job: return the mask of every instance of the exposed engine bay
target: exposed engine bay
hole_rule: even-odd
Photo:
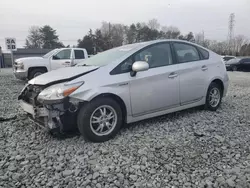
[[[41,104],[37,99],[38,96],[40,92],[46,88],[46,86],[28,84],[24,88],[18,98],[19,101],[20,99],[20,104],[23,109],[28,113],[32,120],[33,120],[40,125],[49,130],[56,130],[62,132],[66,131],[75,127],[76,127],[76,117],[78,109],[79,103],[79,101],[73,101],[68,97],[64,98],[60,103],[50,104]]]

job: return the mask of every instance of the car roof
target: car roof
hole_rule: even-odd
[[[55,48],[59,50],[70,49],[83,50],[87,50],[84,48],[80,48],[71,47],[67,48]]]
[[[195,43],[184,40],[176,39],[156,39],[158,40],[154,40],[143,42],[139,42],[131,44],[127,44],[122,46],[120,46],[125,48],[128,47],[133,46],[133,48],[148,46],[148,45],[155,44],[163,42],[178,42],[185,43],[197,46],[206,50],[210,50],[206,48]]]

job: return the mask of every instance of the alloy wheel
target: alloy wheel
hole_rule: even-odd
[[[211,90],[209,94],[209,103],[212,107],[216,107],[220,102],[220,95],[221,95],[219,90],[218,88],[215,88],[211,89]]]
[[[90,118],[90,127],[94,134],[98,135],[99,136],[104,136],[110,134],[114,129],[117,123],[117,114],[113,107],[112,107],[108,105],[104,105],[95,109]]]

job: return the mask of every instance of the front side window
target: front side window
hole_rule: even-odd
[[[74,50],[75,58],[76,59],[84,59],[85,58],[83,50]]]
[[[66,59],[70,59],[71,53],[71,49],[65,49],[59,52],[55,55],[54,55],[53,59],[58,60]]]
[[[112,71],[111,70],[111,75],[125,73],[129,72],[132,70],[132,66],[135,61],[145,61],[149,63],[149,68],[153,68],[158,67],[165,66],[173,64],[172,56],[171,53],[170,44],[166,43],[162,43],[164,44],[158,44],[147,48],[143,50],[138,53],[136,53],[124,61],[120,64]]]
[[[60,50],[58,49],[54,49],[56,50],[53,50],[44,55],[43,58],[48,58],[52,56],[54,54]]]
[[[174,43],[174,48],[176,52],[178,62],[180,63],[196,61],[200,60],[199,54],[197,50],[194,46],[188,44],[180,43]]]
[[[171,53],[170,44],[165,43],[163,44],[158,44],[151,47],[147,48],[140,52],[136,54],[134,60],[137,61],[144,61],[148,62],[149,66],[149,68],[153,68],[170,65],[173,64],[172,56]]]

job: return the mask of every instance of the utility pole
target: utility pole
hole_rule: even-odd
[[[109,28],[108,29],[109,43],[109,48],[112,48],[111,43],[112,39],[111,41],[111,26],[110,21],[108,26]]]
[[[205,37],[204,30],[202,30],[202,43],[204,47],[205,45]]]
[[[235,18],[235,14],[233,13],[231,13],[229,17],[228,30],[228,53],[233,53],[232,50],[233,44],[234,34]]]

